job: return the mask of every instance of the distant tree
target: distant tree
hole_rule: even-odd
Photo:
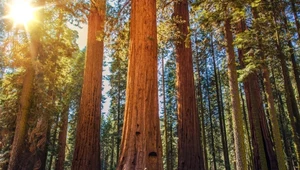
[[[233,131],[235,143],[235,151],[236,163],[236,167],[238,170],[247,169],[246,155],[244,139],[244,132],[243,125],[243,121],[240,103],[239,92],[237,77],[236,65],[235,61],[235,56],[233,44],[233,35],[231,29],[231,23],[230,16],[227,16],[229,17],[225,19],[225,25],[224,23],[225,30],[226,48],[227,54],[228,70],[228,74],[230,90],[231,99],[232,107],[232,111]]]

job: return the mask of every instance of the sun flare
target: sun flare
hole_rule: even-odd
[[[29,1],[23,0],[14,0],[12,4],[9,5],[10,10],[9,13],[8,18],[10,18],[13,20],[14,24],[14,25],[18,25],[23,24],[21,25],[27,26],[28,23],[34,19],[34,16],[35,8],[34,8],[31,6]]]

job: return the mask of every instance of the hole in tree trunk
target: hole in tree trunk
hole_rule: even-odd
[[[136,135],[140,135],[141,133],[138,131],[136,131]]]
[[[149,157],[156,157],[157,155],[157,153],[155,152],[150,152],[149,155]]]

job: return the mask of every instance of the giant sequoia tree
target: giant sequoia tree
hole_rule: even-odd
[[[93,170],[100,169],[100,116],[102,77],[103,49],[103,43],[104,25],[106,0],[98,0],[91,3],[90,13],[88,17],[88,36],[86,57],[85,64],[84,76],[82,93],[77,128],[76,132],[76,136],[75,149],[73,158],[72,169],[76,170],[87,169]]]
[[[34,16],[35,21],[27,24],[27,33],[21,24],[13,24],[13,17],[0,18],[0,169],[74,169],[162,170],[164,166],[167,170],[232,169],[240,170],[249,169],[297,169],[299,165],[300,144],[299,85],[299,14],[300,4],[295,0],[261,0],[256,1],[238,0],[211,0],[191,1],[185,0],[165,1],[147,0],[106,0],[83,0],[58,2],[57,0],[31,0],[31,4],[39,7],[33,10],[39,15]],[[70,28],[69,23],[76,25],[88,22],[88,46],[80,53],[76,40],[78,33]],[[0,4],[0,15],[10,15],[10,8],[14,8],[13,0],[2,0]],[[101,96],[101,92],[109,91],[106,98]],[[158,97],[158,89],[162,89],[162,96]],[[164,127],[158,124],[164,120]],[[197,78],[196,87],[193,78]],[[157,78],[162,75],[162,82]],[[112,89],[107,89],[108,82]],[[161,134],[165,135],[161,142]],[[162,147],[167,148],[162,153]]]
[[[13,140],[8,169],[10,170],[21,169],[20,165],[21,157],[25,149],[25,143],[26,135],[28,128],[28,119],[30,112],[32,101],[34,82],[35,75],[36,71],[34,65],[34,63],[39,54],[40,46],[41,44],[40,39],[41,37],[39,29],[41,29],[42,25],[36,23],[29,29],[30,39],[31,40],[30,45],[31,48],[29,48],[26,56],[27,58],[24,75],[22,88],[21,95],[19,99],[19,106],[17,115],[16,126]]]
[[[137,170],[141,169],[154,170],[162,170],[162,151],[158,111],[157,58],[157,44],[156,11],[156,0],[131,0],[131,14],[129,60],[127,79],[126,99],[123,130],[121,146],[121,151],[117,169],[122,170]]]
[[[178,160],[178,170],[199,169],[204,169],[203,148],[200,139],[200,127],[196,103],[195,90],[193,72],[192,51],[190,41],[188,35],[189,19],[188,0],[182,0],[184,1],[174,2],[174,14],[178,31],[180,31],[180,38],[176,40],[175,44],[176,48],[176,60],[177,86],[178,90],[177,94],[178,106]]]

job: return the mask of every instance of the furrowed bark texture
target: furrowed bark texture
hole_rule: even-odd
[[[103,36],[105,13],[105,0],[96,1],[98,8],[92,5],[90,13],[88,17],[88,33],[87,48],[85,64],[84,76],[82,93],[77,127],[76,134],[76,138],[74,154],[72,165],[72,170],[84,170],[82,169],[96,170],[100,169],[100,118],[101,98],[102,76],[103,54],[103,40],[101,37]]]
[[[119,163],[117,169],[120,170],[162,170],[162,151],[159,121],[158,108],[157,59],[157,39],[156,16],[156,0],[131,0],[131,14],[130,37],[129,62],[127,80],[126,99],[123,130]]]
[[[185,21],[176,24],[177,28],[180,32],[181,38],[177,40],[176,45],[176,67],[177,83],[178,123],[178,170],[204,169],[204,165],[203,150],[200,139],[200,127],[198,114],[197,109],[195,91],[193,72],[192,51],[188,35],[189,19],[188,0],[184,0],[182,1],[174,3],[174,16],[179,19]]]

